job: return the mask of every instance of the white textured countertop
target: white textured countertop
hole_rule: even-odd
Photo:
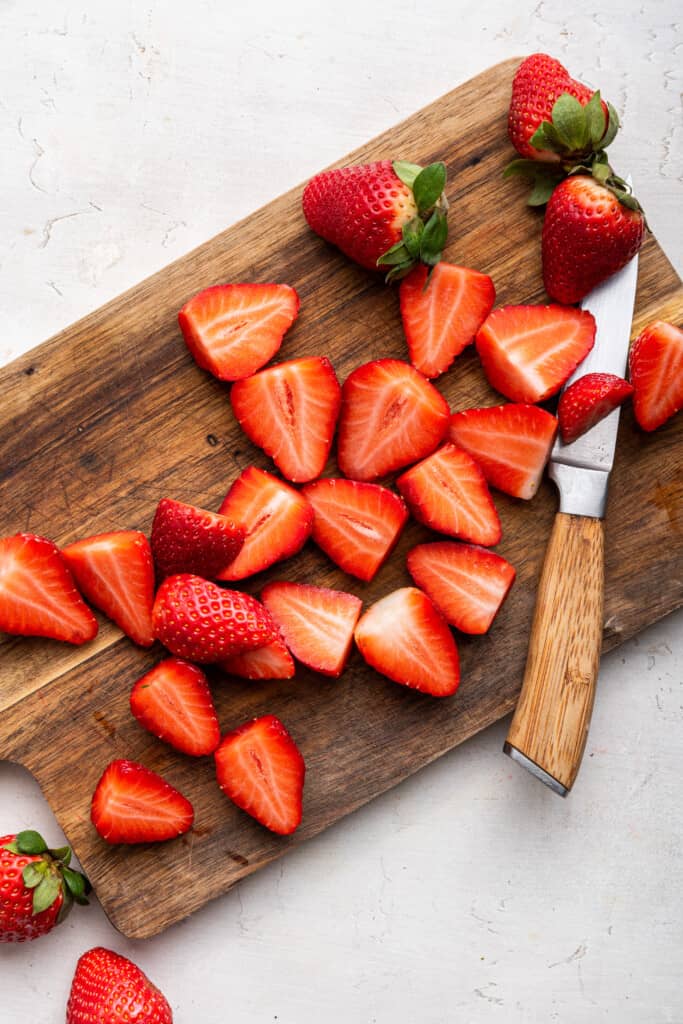
[[[177,1024],[240,1024],[555,1024],[681,1024],[683,1017],[681,726],[683,719],[683,614],[679,611],[605,658],[585,762],[573,794],[563,802],[501,755],[506,722],[492,728],[171,930],[149,942],[127,942],[111,928],[96,902],[39,943],[0,949],[0,1018],[48,1024],[61,1021],[76,957],[100,943],[134,958],[169,997]],[[683,134],[680,105],[683,38],[676,0],[629,4],[606,0],[595,15],[590,0],[501,3],[495,0],[324,4],[299,0],[245,4],[198,0],[193,3],[0,1],[1,123],[0,286],[3,316],[0,362],[8,361],[351,149],[501,58],[543,50],[561,58],[574,75],[602,88],[621,113],[625,126],[612,151],[619,170],[630,171],[655,233],[680,273],[683,264],[681,202]],[[33,779],[21,769],[0,762],[0,833],[34,825],[56,846],[60,835]]]

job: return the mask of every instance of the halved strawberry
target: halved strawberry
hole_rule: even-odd
[[[499,518],[481,469],[468,453],[452,444],[447,444],[400,476],[395,483],[406,500],[413,516],[420,522],[434,530],[485,546],[493,546],[501,540],[501,528]]]
[[[292,834],[300,823],[302,816],[302,796],[305,773],[305,762],[294,741],[280,720],[275,715],[266,715],[248,722],[225,735],[215,754],[216,769],[218,784],[228,798],[270,830],[281,835]]]
[[[341,674],[348,658],[353,638],[353,633],[363,602],[352,594],[331,589],[277,580],[267,585],[261,595],[264,604],[279,627],[285,642],[295,658],[321,674],[337,677]]]
[[[515,402],[530,403],[540,402],[557,392],[570,375],[593,347],[596,329],[595,319],[590,312],[572,307],[556,305],[523,305],[500,307],[492,312],[477,333],[476,346],[486,375],[491,386]]]
[[[337,456],[339,467],[346,477],[363,481],[376,479],[426,456],[436,448],[447,431],[449,410],[445,399],[425,377],[406,362],[393,359],[381,359],[360,366],[350,374],[343,386]]]
[[[101,837],[111,844],[131,844],[161,841],[179,836],[191,828],[194,821],[194,811],[191,803],[177,790],[156,773],[136,762],[120,759],[110,763],[102,775],[94,792],[91,805],[91,820]]]
[[[57,546],[49,539],[29,533],[21,533],[0,539],[0,630],[12,634],[49,637],[79,645],[93,638],[98,630],[97,621],[83,601],[75,586],[71,573]]]
[[[557,419],[546,411],[533,405],[512,403],[488,408],[467,409],[451,416],[449,434],[450,440],[468,452],[476,460],[489,484],[512,496],[525,499],[531,499],[536,493],[557,432]]]
[[[278,364],[233,385],[231,393],[232,408],[241,427],[250,439],[270,456],[285,477],[294,482],[309,481],[321,474],[329,455],[341,401],[341,391],[332,365],[326,357],[307,357]]]
[[[241,580],[299,552],[311,534],[314,512],[307,499],[299,492],[273,475],[250,465],[234,481],[220,507],[219,513],[244,525],[246,533],[243,545],[238,555],[217,577],[224,580]]]
[[[360,619],[355,630],[356,643],[363,657],[370,666],[393,681],[437,697],[451,696],[457,690],[460,679],[459,658],[455,640],[444,618],[427,595],[417,588],[407,587],[394,591],[371,606]]]
[[[449,623],[465,633],[479,635],[488,631],[515,578],[515,568],[500,555],[481,547],[449,541],[419,544],[407,554],[407,568],[417,586],[424,590]]]
[[[228,517],[168,498],[162,498],[157,507],[151,531],[151,546],[158,579],[179,573],[192,573],[208,578],[217,578],[222,570],[234,560],[243,545],[245,534],[245,528]]]
[[[477,331],[491,311],[495,300],[495,287],[490,277],[475,270],[440,261],[430,272],[424,264],[419,264],[402,280],[399,288],[400,310],[412,365],[430,379],[445,372],[459,353],[473,341]]]
[[[636,419],[641,428],[647,431],[654,431],[683,407],[683,330],[669,323],[656,321],[644,329],[632,346],[629,355],[629,376],[634,389],[633,404]]]
[[[239,283],[209,287],[191,298],[179,312],[178,318],[185,341],[197,364],[221,380],[233,381],[244,378],[254,373],[267,363],[279,349],[284,335],[296,318],[299,310],[299,299],[295,290],[288,285],[274,284]]]
[[[273,679],[288,679],[293,677],[295,673],[295,663],[283,640],[278,638],[265,646],[233,656],[220,662],[219,667],[228,674],[252,680]]]
[[[568,445],[587,431],[625,401],[634,390],[632,385],[617,375],[606,373],[589,373],[581,377],[566,388],[559,400],[557,410],[562,441]]]
[[[110,618],[137,644],[148,647],[154,642],[152,626],[152,609],[154,598],[154,572],[150,544],[142,532],[125,530],[95,535],[65,546],[62,552],[79,588],[86,599]]]
[[[220,743],[220,730],[215,708],[206,677],[200,668],[182,659],[173,657],[165,659],[136,681],[130,695],[130,706],[133,714],[143,727],[181,752],[195,756],[210,755]]]
[[[376,484],[339,478],[325,478],[306,485],[302,491],[313,508],[314,516],[312,537],[316,544],[344,571],[365,581],[372,579],[395,545],[408,516],[408,511],[402,499],[393,492]]]

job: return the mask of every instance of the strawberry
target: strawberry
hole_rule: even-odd
[[[155,636],[176,656],[200,663],[219,661],[234,654],[266,645],[278,636],[278,630],[269,613],[261,604],[248,594],[226,589],[195,575],[180,574],[166,578],[157,592],[153,610],[153,625]]]
[[[590,373],[584,375],[567,387],[560,397],[557,410],[561,437],[565,444],[571,443],[587,431],[625,401],[633,391],[632,385],[622,378],[613,374],[605,373]]]
[[[288,679],[293,677],[295,673],[295,664],[283,640],[279,638],[263,647],[235,655],[219,663],[220,668],[227,673],[252,680],[273,679]]]
[[[87,905],[86,893],[91,889],[84,876],[70,867],[71,851],[68,847],[50,851],[41,835],[31,829],[19,833],[0,837],[0,942],[21,942],[34,939],[46,934],[64,920],[74,902]]]
[[[145,729],[183,753],[195,756],[210,755],[216,748],[220,740],[220,731],[216,712],[205,674],[199,667],[181,659],[172,657],[161,662],[136,681],[130,695],[131,712]]]
[[[365,581],[371,580],[393,549],[408,518],[408,512],[402,499],[392,491],[375,484],[344,479],[325,478],[306,485],[302,491],[313,508],[314,516],[312,537],[316,544],[344,571]]]
[[[452,442],[465,450],[476,460],[489,484],[514,497],[531,499],[536,493],[557,432],[557,419],[544,410],[532,405],[514,403],[485,408],[469,409],[453,414],[450,422],[449,437]]]
[[[284,284],[248,284],[219,285],[207,288],[189,300],[179,312],[178,318],[185,341],[197,364],[221,380],[234,381],[250,376],[267,363],[279,349],[284,335],[296,318],[299,310],[299,297],[294,289]]]
[[[0,539],[0,630],[12,634],[48,637],[80,645],[94,637],[98,629],[97,621],[77,591],[70,571],[58,548],[51,540],[28,533],[21,533]]]
[[[485,546],[492,546],[498,543],[501,537],[500,521],[482,471],[468,453],[452,444],[446,444],[442,448],[401,475],[395,483],[406,500],[413,516],[431,529]]]
[[[250,439],[270,456],[285,477],[294,482],[306,482],[320,475],[328,458],[340,405],[341,391],[332,365],[326,357],[307,357],[278,364],[233,385],[231,393],[232,408],[241,427]]]
[[[418,545],[408,552],[407,567],[417,586],[424,590],[449,623],[465,633],[479,635],[488,631],[515,578],[515,570],[501,555],[477,546],[446,541]]]
[[[629,358],[629,376],[634,389],[633,404],[636,419],[641,428],[647,431],[654,431],[683,407],[683,330],[669,323],[656,321],[645,328],[631,347]]]
[[[426,456],[435,449],[448,429],[449,410],[445,399],[425,377],[407,363],[393,359],[382,359],[364,364],[354,370],[345,381],[342,391],[342,405],[339,426],[337,462],[345,476],[362,481],[376,479]]]
[[[138,763],[128,760],[114,760],[107,767],[101,777],[93,794],[91,806],[91,820],[100,836],[110,844],[132,844],[161,841],[176,837],[188,831],[193,826],[194,814],[192,804],[178,791],[156,773]]]
[[[304,190],[302,202],[304,215],[310,227],[325,240],[336,246],[350,258],[367,269],[388,268],[387,281],[401,277],[419,260],[429,265],[438,263],[447,234],[445,187],[446,171],[444,163],[434,163],[425,168],[403,161],[383,160],[375,163],[339,168],[320,173],[308,182]]]
[[[374,604],[363,614],[355,630],[356,643],[363,657],[370,666],[393,681],[437,697],[451,696],[457,689],[460,681],[459,658],[455,640],[444,618],[427,595],[417,588],[405,587],[392,592]]]
[[[429,274],[425,265],[418,265],[401,281],[399,292],[401,316],[412,365],[429,378],[437,377],[446,371],[453,361],[474,338],[477,331],[491,311],[495,300],[495,290],[492,278],[478,271],[440,261]]]
[[[151,615],[154,598],[154,572],[150,545],[145,535],[137,531],[126,530],[95,535],[68,545],[62,550],[62,554],[79,588],[88,601],[114,621],[130,639],[142,646],[151,646],[154,640]]]
[[[304,760],[294,741],[280,720],[273,715],[266,715],[248,722],[225,735],[214,755],[218,784],[228,798],[270,830],[281,835],[291,834],[300,825],[302,814],[302,796],[305,772]]]
[[[171,1007],[163,995],[140,968],[123,956],[102,947],[96,947],[83,954],[78,961],[71,988],[66,1011],[66,1024],[174,1024]]]
[[[602,168],[605,174],[600,180],[588,174],[574,174],[556,186],[547,204],[542,233],[542,258],[544,286],[549,296],[560,303],[570,304],[579,302],[601,282],[625,266],[639,250],[644,238],[646,224],[641,208],[621,179],[611,175],[611,168],[604,164],[593,164],[593,176]]]
[[[558,391],[566,380],[593,347],[596,329],[595,320],[589,311],[556,305],[526,305],[500,307],[492,312],[478,332],[476,340],[477,349],[485,373],[491,386],[513,401],[523,403],[534,403],[542,401]]]
[[[216,578],[237,556],[244,542],[245,529],[226,516],[164,497],[157,506],[151,532],[151,546],[158,578],[181,573],[191,573],[208,578]]]
[[[240,580],[265,569],[276,562],[294,555],[301,549],[311,533],[313,522],[313,510],[304,496],[284,482],[270,474],[253,466],[248,466],[233,483],[219,509],[221,514],[243,524],[246,532],[243,545],[238,555],[217,577],[224,580]]]
[[[351,647],[354,631],[363,602],[352,594],[321,587],[282,581],[267,584],[262,593],[262,601],[278,625],[287,646],[295,657],[303,664],[325,675],[338,677],[344,669]]]

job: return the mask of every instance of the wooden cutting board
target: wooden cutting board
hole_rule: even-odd
[[[503,716],[513,707],[520,685],[538,574],[557,499],[547,482],[530,504],[495,494],[505,534],[498,549],[517,567],[518,579],[489,636],[460,640],[463,682],[455,697],[439,701],[407,690],[375,675],[355,653],[339,682],[300,669],[290,682],[254,683],[211,676],[224,731],[259,713],[280,715],[300,746],[307,764],[303,824],[294,838],[277,838],[230,804],[215,785],[212,759],[192,760],[175,753],[140,728],[127,709],[133,680],[163,656],[163,649],[139,650],[103,618],[98,638],[81,649],[45,640],[3,637],[0,646],[0,757],[21,762],[35,775],[114,925],[130,938],[153,935]],[[301,294],[301,313],[278,358],[322,353],[330,357],[342,382],[355,366],[373,357],[406,357],[395,293],[310,233],[300,212],[301,188],[296,188],[0,371],[0,536],[22,530],[45,534],[61,545],[96,532],[125,528],[149,530],[156,504],[163,495],[215,509],[236,475],[251,462],[269,469],[269,462],[239,431],[228,403],[228,388],[198,369],[186,350],[177,326],[176,312],[191,295],[208,285],[232,280],[287,281]],[[508,61],[468,82],[342,160],[341,164],[395,156],[424,164],[442,158],[448,165],[451,238],[444,257],[492,274],[500,303],[544,302],[540,271],[541,214],[527,209],[522,184],[502,181],[502,169],[513,154],[506,138],[506,112],[515,60]],[[607,521],[605,650],[612,648],[683,602],[683,419],[680,415],[651,437],[637,431],[628,407],[622,418]],[[153,847],[111,848],[99,839],[89,821],[90,796],[105,765],[115,757],[133,758],[160,772],[193,801],[197,826],[185,837]],[[411,522],[393,559],[368,586],[345,577],[310,543],[301,555],[249,583],[255,592],[271,577],[303,580],[354,591],[367,603],[410,581],[404,569],[406,551],[427,533]],[[656,317],[682,322],[683,290],[675,272],[652,237],[642,251],[633,335]],[[475,355],[469,350],[437,384],[454,409],[500,402],[484,380]]]

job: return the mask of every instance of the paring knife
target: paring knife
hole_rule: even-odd
[[[558,485],[560,500],[541,573],[522,690],[503,750],[556,792],[565,797],[574,783],[582,758],[590,722],[600,658],[603,624],[604,555],[603,517],[605,513],[609,476],[613,463],[620,412],[619,407],[573,443],[564,445],[558,437],[550,458],[549,475]],[[589,372],[605,372],[625,376],[637,281],[638,256],[589,294],[580,305],[594,315],[597,326],[595,345],[564,387]]]

